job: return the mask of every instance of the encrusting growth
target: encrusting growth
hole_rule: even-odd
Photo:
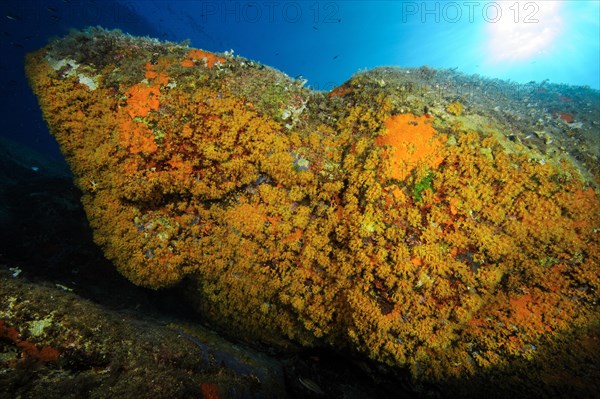
[[[402,180],[406,179],[417,164],[423,162],[433,168],[437,167],[442,161],[442,157],[440,154],[440,149],[443,144],[443,140],[439,137],[433,138],[436,133],[430,122],[426,116],[416,117],[411,114],[402,114],[389,117],[385,122],[386,133],[382,134],[375,138],[374,143],[377,146],[389,145],[391,147],[390,154],[393,163],[392,173],[392,177]]]
[[[349,348],[392,366],[409,367],[416,379],[430,380],[468,374],[534,356],[537,348],[571,329],[598,322],[600,204],[596,192],[581,181],[574,166],[535,161],[514,144],[487,133],[448,128],[440,120],[414,110],[402,112],[381,92],[379,96],[346,83],[343,95],[314,94],[273,70],[274,82],[260,88],[273,103],[258,104],[251,94],[239,94],[231,83],[268,73],[247,60],[97,29],[73,34],[27,56],[27,73],[47,121],[73,171],[95,239],[122,274],[135,283],[156,289],[184,282],[190,299],[207,318],[265,341],[283,336],[308,345],[328,344],[336,348]],[[81,82],[83,73],[99,81],[94,89]],[[87,45],[101,54],[103,62],[97,60]],[[68,67],[56,60],[71,59]]]

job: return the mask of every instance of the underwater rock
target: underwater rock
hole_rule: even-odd
[[[95,28],[59,39],[27,57],[27,74],[47,122],[73,172],[95,240],[119,271],[136,284],[157,289],[180,285],[195,308],[206,318],[247,338],[275,344],[285,337],[307,346],[326,346],[374,359],[395,368],[409,369],[415,381],[437,382],[501,371],[511,364],[519,364],[523,373],[543,348],[599,323],[600,204],[596,190],[598,173],[582,162],[598,155],[589,151],[579,157],[511,139],[519,120],[516,112],[479,108],[477,99],[440,95],[435,80],[452,74],[438,72],[424,79],[418,71],[383,68],[359,74],[331,93],[314,92],[278,71],[230,54],[218,55],[180,45]],[[557,132],[555,141],[568,140]]]
[[[0,269],[0,371],[0,397],[55,398],[222,398],[283,398],[287,397],[281,364],[259,353],[230,343],[202,327],[135,318],[130,314],[108,310],[63,289],[35,284],[14,277]]]
[[[47,158],[9,140],[0,139],[0,216],[0,325],[0,398],[32,397],[81,399],[88,388],[90,397],[116,397],[157,398],[157,388],[147,381],[133,384],[138,391],[126,389],[127,378],[136,378],[130,371],[115,370],[111,379],[105,380],[107,370],[93,366],[99,374],[90,373],[86,361],[70,342],[67,351],[57,336],[69,335],[84,336],[80,344],[88,349],[95,348],[105,356],[127,365],[138,364],[157,382],[174,381],[169,387],[160,389],[163,397],[171,399],[181,394],[188,398],[203,398],[216,392],[221,399],[277,397],[311,397],[322,391],[329,397],[364,398],[396,398],[401,391],[410,397],[400,378],[389,376],[382,385],[382,375],[375,375],[363,361],[359,366],[332,351],[304,349],[285,341],[285,351],[258,345],[244,345],[225,331],[216,331],[195,316],[177,289],[156,291],[133,285],[117,272],[95,244],[80,202],[80,192],[72,185],[72,177],[64,160]],[[179,361],[157,366],[138,350],[122,353],[120,331],[131,331],[133,347],[142,347],[140,339],[151,335],[155,346],[168,339],[167,350],[173,350],[178,341],[172,341],[174,331],[201,349],[173,359]],[[201,375],[209,380],[191,378],[180,373],[182,363],[190,370],[202,370]],[[53,389],[48,391],[46,379],[51,374]],[[99,322],[106,326],[101,335],[96,332]],[[112,351],[108,354],[103,352],[111,334],[109,341]],[[219,367],[207,367],[207,358]],[[75,329],[70,325],[73,320],[79,321]]]

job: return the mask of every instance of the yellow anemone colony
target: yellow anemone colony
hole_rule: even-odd
[[[434,116],[421,116],[417,110],[401,112],[384,94],[361,96],[358,87],[341,96],[326,96],[297,87],[293,81],[242,59],[100,31],[92,31],[55,42],[27,56],[27,73],[46,120],[73,171],[95,240],[123,275],[135,283],[156,289],[182,283],[191,301],[204,316],[232,330],[273,343],[281,336],[308,345],[326,345],[359,353],[392,366],[410,369],[415,379],[432,380],[473,374],[481,370],[506,366],[516,359],[533,359],[537,349],[574,329],[598,322],[600,204],[597,193],[579,179],[577,170],[567,163],[540,162],[494,135],[475,131],[445,129]],[[260,105],[249,90],[240,95],[232,82],[255,83],[270,107]],[[102,65],[78,53],[85,46],[102,45]],[[83,72],[97,76],[98,86],[93,88],[81,83]],[[324,118],[310,101],[329,104]],[[278,77],[270,82],[255,82],[263,73]],[[74,58],[68,71],[57,59]],[[96,35],[94,43],[84,38]]]

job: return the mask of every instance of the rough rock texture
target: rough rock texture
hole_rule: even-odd
[[[409,369],[415,381],[440,383],[469,376],[500,375],[512,364],[523,372],[549,349],[558,357],[564,344],[579,334],[597,331],[600,248],[600,204],[594,188],[598,183],[593,140],[577,135],[587,145],[584,153],[564,151],[555,142],[567,143],[574,130],[595,131],[598,121],[589,118],[576,122],[561,113],[551,119],[552,129],[534,134],[544,142],[529,144],[517,121],[507,123],[503,109],[486,112],[477,99],[464,96],[450,98],[436,92],[436,71],[385,69],[359,74],[330,93],[311,92],[281,73],[231,54],[218,55],[178,45],[94,29],[68,36],[27,57],[27,73],[52,133],[57,139],[83,194],[83,204],[97,243],[122,274],[137,284],[157,289],[180,284],[198,311],[214,322],[248,337],[273,343],[284,337],[308,346],[328,346],[374,359],[395,368]],[[532,388],[542,380],[551,389],[557,384],[540,375]],[[581,96],[593,97],[593,91],[581,89]],[[511,96],[498,94],[500,104]]]
[[[0,397],[49,398],[280,398],[287,397],[282,369],[276,361],[258,353],[231,344],[202,328],[188,328],[184,325],[158,323],[133,317],[125,313],[111,312],[56,287],[45,287],[14,278],[2,269],[0,276],[0,343],[0,366],[3,371],[0,377]]]
[[[325,350],[304,349],[285,341],[275,348],[241,342],[223,330],[217,331],[195,315],[177,289],[150,290],[134,285],[118,273],[93,242],[80,201],[81,192],[73,186],[67,165],[59,160],[49,159],[8,140],[0,139],[0,216],[0,324],[0,398],[135,398],[269,398],[313,398],[325,397],[353,399],[414,397],[407,376],[379,372],[377,365]]]

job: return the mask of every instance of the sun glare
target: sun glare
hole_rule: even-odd
[[[528,61],[534,57],[547,53],[551,50],[554,40],[562,30],[563,24],[561,9],[562,1],[514,1],[509,2],[497,2],[498,7],[488,15],[490,22],[488,26],[488,48],[490,60],[495,63]]]

